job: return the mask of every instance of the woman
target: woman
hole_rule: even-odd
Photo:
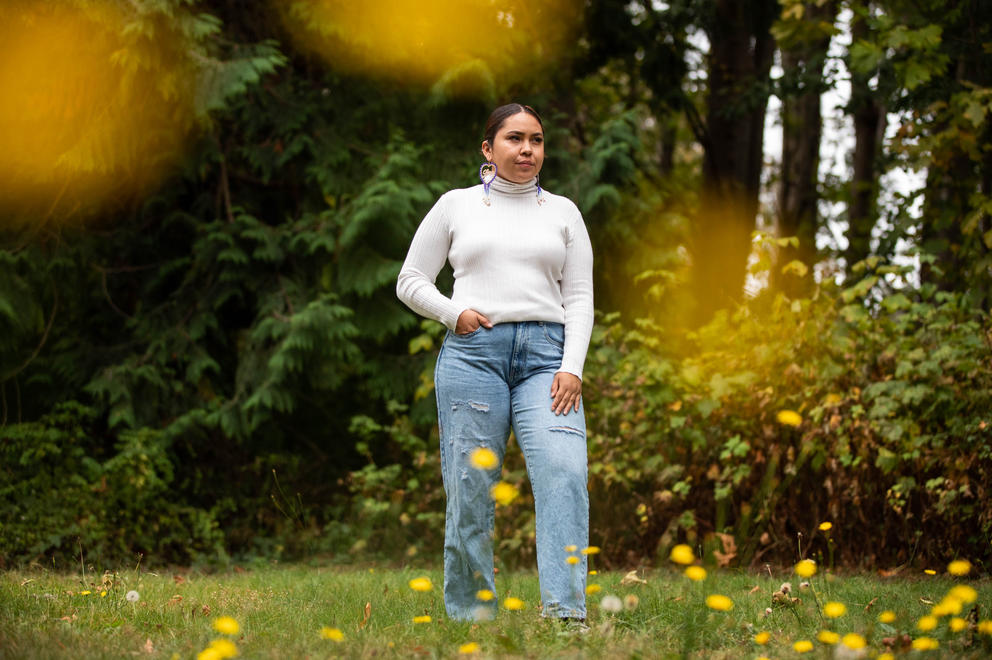
[[[572,201],[540,189],[538,178],[545,156],[542,120],[531,107],[513,103],[495,109],[487,122],[482,149],[481,185],[446,192],[422,221],[398,278],[397,295],[410,308],[449,327],[434,372],[439,417],[442,475],[447,498],[444,556],[444,598],[450,617],[465,620],[491,615],[496,603],[477,599],[480,589],[495,593],[492,543],[494,508],[489,489],[497,482],[511,427],[524,454],[536,505],[537,559],[544,617],[585,619],[585,558],[572,565],[566,560],[588,544],[587,458],[581,375],[593,323],[592,249],[581,215]],[[434,282],[446,259],[452,264],[455,281],[451,298],[439,292]],[[472,467],[470,455],[482,446],[498,457],[498,465],[489,471]]]

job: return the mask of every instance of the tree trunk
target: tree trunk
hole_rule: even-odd
[[[758,202],[763,151],[764,118],[768,97],[768,77],[774,49],[774,41],[769,30],[778,10],[778,2],[774,0],[716,0],[709,33],[710,49],[708,72],[709,87],[703,140],[704,156],[701,208],[692,230],[693,284],[695,302],[694,321],[702,325],[718,310],[741,299]]]
[[[829,33],[824,32],[822,36],[782,50],[783,78],[797,86],[783,94],[782,109],[783,138],[777,231],[778,237],[797,237],[799,242],[797,247],[789,245],[778,250],[771,274],[773,287],[791,298],[809,294],[813,284],[812,270],[817,254],[815,241],[818,225],[818,209],[819,153],[822,130],[822,121],[820,104],[823,87],[823,72],[830,41]],[[807,2],[803,20],[812,24],[833,23],[837,13],[837,2],[829,2],[822,5]],[[792,270],[784,272],[786,265],[796,260],[805,265],[809,274],[804,275]]]
[[[886,127],[886,110],[878,95],[870,86],[870,75],[853,73],[851,82],[852,94],[849,108],[853,118],[855,133],[855,147],[853,157],[853,173],[848,210],[848,226],[846,234],[848,246],[844,252],[847,273],[850,278],[852,266],[871,255],[871,234],[877,219],[877,205],[879,170],[878,164]],[[852,23],[852,38],[854,42],[868,37],[868,28],[864,21],[856,16]]]

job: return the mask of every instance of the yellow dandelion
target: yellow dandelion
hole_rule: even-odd
[[[896,618],[896,614],[891,610],[887,610],[880,613],[878,617],[878,621],[882,623],[888,624],[894,622]]]
[[[707,573],[703,567],[694,565],[686,567],[684,574],[686,577],[694,581],[700,581],[705,580]]]
[[[420,592],[426,592],[432,590],[433,586],[431,580],[427,577],[418,577],[409,581],[409,586],[412,590]]]
[[[469,461],[472,467],[481,470],[489,470],[498,467],[498,456],[491,450],[484,447],[479,447],[472,451]]]
[[[571,565],[575,565],[579,563],[580,559],[576,556],[572,555],[574,556],[569,556],[566,558],[566,562]]]
[[[645,515],[647,508],[645,504],[641,503],[636,507],[635,511],[636,515],[641,516]]]
[[[80,595],[84,596],[92,594],[90,590],[84,590],[80,592]]]
[[[895,656],[892,654],[887,652],[885,653],[879,654],[876,658],[876,660],[895,660]]]
[[[765,645],[769,642],[770,638],[770,633],[766,631],[763,631],[756,634],[753,639],[754,642],[759,645]]]
[[[957,585],[951,588],[948,593],[948,596],[955,598],[963,603],[968,604],[976,601],[978,596],[977,592],[972,586],[961,584],[963,585]]]
[[[593,595],[601,591],[601,586],[596,584],[591,584],[586,587],[585,592],[588,595]]]
[[[223,616],[213,620],[213,628],[222,634],[231,635],[237,635],[240,631],[240,627],[237,621],[233,618],[229,616]]]
[[[576,552],[578,548],[577,547],[576,545],[568,545],[564,547],[566,552],[572,553]]]
[[[215,650],[218,658],[233,658],[238,656],[238,649],[234,643],[227,639],[216,639],[211,641],[209,647]]]
[[[344,634],[340,629],[325,626],[320,629],[320,637],[323,639],[327,639],[336,642],[342,642],[344,639]]]
[[[487,589],[483,589],[476,592],[476,597],[479,601],[486,602],[493,600],[495,596],[493,592]]]
[[[832,529],[832,523],[828,521],[824,522],[822,522],[818,527],[820,531],[828,531]]]
[[[836,393],[828,393],[824,400],[827,405],[834,406],[838,404],[842,401],[841,395]]]
[[[678,564],[687,565],[691,564],[695,561],[695,557],[691,547],[685,544],[679,544],[672,548],[670,555],[670,560]]]
[[[469,642],[459,646],[458,653],[462,655],[468,655],[478,653],[481,649],[480,645],[475,642]]]
[[[222,660],[222,659],[218,651],[214,648],[208,646],[208,647],[199,652],[196,657],[196,660]]]
[[[594,555],[600,553],[600,548],[596,546],[589,546],[582,549],[581,552],[582,555]]]
[[[812,560],[808,559],[804,559],[795,565],[795,572],[801,577],[808,578],[813,576],[817,571],[816,563]]]
[[[978,633],[988,635],[992,635],[992,620],[981,620],[977,625],[977,629]]]
[[[853,650],[864,649],[867,645],[867,641],[863,636],[857,633],[846,633],[841,639],[841,644],[846,647]]]
[[[924,569],[924,571],[923,572],[928,575],[936,575],[936,571],[932,569]]]
[[[952,615],[957,615],[961,613],[963,608],[963,602],[956,598],[951,596],[947,596],[931,608],[931,613],[933,616],[940,617]]]
[[[938,619],[930,614],[922,617],[918,620],[916,625],[917,629],[925,632],[934,630],[938,624]]]
[[[100,596],[101,598],[106,597],[108,592],[106,590],[103,590],[100,592]]]
[[[493,486],[490,490],[490,495],[493,500],[499,504],[506,506],[513,502],[519,494],[519,490],[514,485],[501,481]]]
[[[825,644],[833,645],[837,644],[840,639],[840,635],[834,631],[826,630],[820,630],[817,636],[818,641]]]
[[[838,618],[846,614],[847,610],[846,606],[842,603],[834,601],[831,601],[824,604],[823,611],[824,615],[830,618]]]
[[[797,412],[790,410],[782,410],[777,413],[776,418],[779,423],[788,426],[797,427],[802,424],[802,417]]]
[[[421,615],[413,617],[413,623],[418,624],[426,623],[430,623],[432,620],[431,616],[427,615]]]
[[[598,575],[598,571],[594,570],[591,570],[587,573],[591,576],[595,576]]]
[[[718,594],[710,594],[705,600],[705,604],[711,609],[719,611],[730,611],[733,607],[733,603],[731,599],[725,596]]]
[[[806,653],[813,650],[813,645],[811,641],[807,640],[798,640],[793,645],[793,649],[798,653]]]
[[[508,610],[515,611],[523,609],[525,607],[525,603],[521,600],[515,597],[509,597],[503,600],[503,607]]]
[[[960,632],[966,628],[967,624],[966,620],[962,618],[958,617],[953,617],[948,621],[949,629],[953,632]]]
[[[939,648],[939,642],[935,639],[928,637],[920,637],[912,640],[912,648],[916,650],[933,650]]]
[[[965,576],[971,571],[972,565],[967,559],[959,559],[951,562],[947,565],[947,570],[951,575],[960,576]]]

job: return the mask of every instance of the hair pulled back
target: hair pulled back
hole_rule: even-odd
[[[506,119],[523,111],[536,119],[543,130],[543,122],[540,116],[532,107],[518,103],[511,103],[500,106],[493,110],[488,119],[485,127],[484,140],[492,147],[495,136],[505,123]]]

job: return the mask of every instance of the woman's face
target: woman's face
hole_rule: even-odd
[[[507,118],[498,131],[491,146],[485,140],[482,145],[483,155],[496,165],[499,176],[511,182],[524,183],[531,180],[540,172],[544,158],[544,135],[540,124],[535,117],[525,112],[520,112]]]

